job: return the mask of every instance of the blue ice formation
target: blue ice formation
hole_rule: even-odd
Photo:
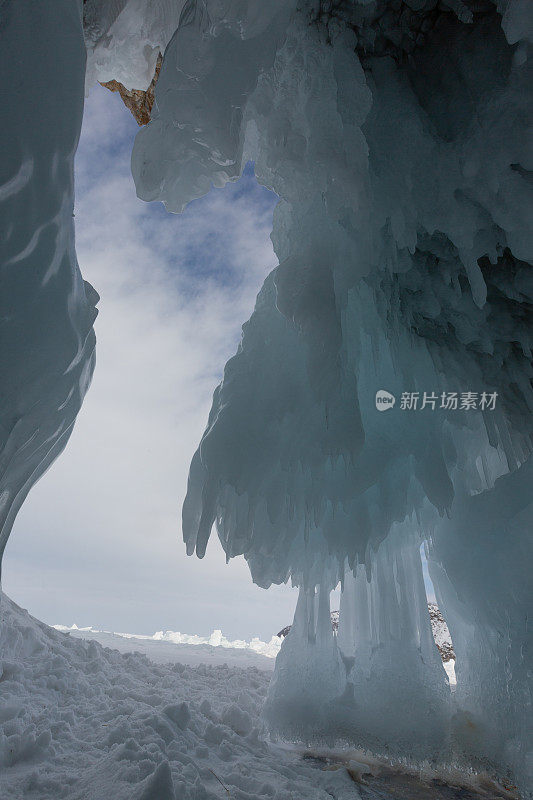
[[[0,560],[18,510],[31,487],[66,445],[93,371],[95,338],[92,326],[96,315],[97,292],[81,277],[74,248],[74,206],[73,161],[82,122],[85,56],[80,6],[68,0],[55,0],[51,4],[23,1],[0,3],[0,103],[2,122],[2,142],[0,160],[0,369],[2,382],[0,428]]]
[[[531,636],[532,589],[531,480],[533,242],[531,172],[531,8],[523,3],[405,1],[325,2],[267,4],[260,25],[252,3],[187,2],[178,28],[165,51],[152,121],[137,136],[131,163],[138,194],[179,212],[188,201],[240,175],[246,160],[254,160],[257,180],[279,194],[272,236],[279,264],[264,284],[236,355],[227,363],[200,446],[192,461],[182,529],[189,553],[203,555],[214,524],[228,557],[245,554],[254,580],[263,587],[291,579],[301,588],[294,626],[280,653],[265,713],[272,730],[290,738],[347,740],[396,757],[453,761],[514,774],[525,788],[532,782]],[[431,635],[419,551],[425,540],[431,575],[456,648],[459,684],[453,701]],[[336,640],[329,624],[329,592],[341,580],[340,630]],[[398,398],[394,408],[380,414],[374,398],[382,388]],[[418,409],[401,408],[403,393],[420,393]],[[464,407],[441,403],[455,392]],[[421,409],[425,393],[437,401]]]

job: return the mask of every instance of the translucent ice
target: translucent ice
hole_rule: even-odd
[[[227,364],[200,447],[193,460],[182,522],[188,550],[203,555],[214,523],[228,556],[245,554],[255,581],[264,586],[290,578],[302,587],[294,627],[284,643],[266,709],[271,726],[285,735],[347,737],[397,755],[463,760],[516,774],[527,787],[532,758],[527,719],[532,710],[526,620],[533,604],[522,564],[531,562],[531,539],[526,526],[530,498],[532,281],[531,101],[530,10],[522,4],[451,2],[320,4],[273,7],[261,31],[247,37],[236,23],[237,5],[191,2],[164,56],[152,122],[137,137],[131,165],[140,197],[162,200],[174,212],[213,186],[238,177],[247,158],[255,160],[257,178],[280,195],[272,236],[280,265],[266,280],[236,356]],[[427,539],[433,578],[457,648],[458,707],[453,704],[430,631],[418,547]],[[320,625],[328,591],[340,580],[344,581],[338,639]],[[446,406],[441,398],[453,393],[498,394],[495,409]],[[375,408],[375,393],[383,388],[397,398],[395,408],[383,414]],[[404,392],[418,393],[418,411],[399,403]],[[485,513],[497,497],[498,519]]]
[[[81,14],[78,4],[62,0],[47,5],[25,0],[1,5],[0,50],[2,137],[0,176],[0,270],[2,285],[0,320],[0,368],[2,384],[0,436],[0,559],[16,514],[31,487],[64,448],[91,377],[94,361],[94,332],[96,291],[81,278],[74,249],[73,193],[73,160],[81,125],[85,63]]]
[[[152,80],[159,52],[163,52],[177,27],[185,0],[85,0],[83,10],[85,39],[87,48],[87,70],[86,81],[88,90],[96,80],[103,82],[115,79],[129,89],[146,89]]]

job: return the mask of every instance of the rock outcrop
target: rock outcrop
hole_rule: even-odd
[[[115,80],[105,82],[101,82],[101,85],[113,92],[118,92],[125,105],[133,115],[139,126],[147,125],[150,120],[154,99],[155,86],[157,82],[161,67],[162,61],[162,56],[160,52],[157,61],[154,76],[147,90],[132,89],[128,89],[121,83]]]

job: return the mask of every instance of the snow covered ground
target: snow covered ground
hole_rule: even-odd
[[[356,763],[354,753],[315,753],[268,742],[260,716],[271,673],[250,665],[250,657],[267,668],[273,660],[242,648],[178,644],[148,638],[134,640],[143,643],[153,660],[140,653],[125,654],[80,637],[88,632],[76,631],[67,634],[40,623],[2,594],[1,600],[0,757],[0,800],[112,800],[250,800],[269,797],[275,800],[392,800],[433,798],[437,800],[514,797],[492,785],[478,791],[461,789],[435,781],[426,781],[374,764]],[[107,634],[90,634],[105,640],[131,647],[131,639]],[[205,664],[176,663],[177,653],[183,661],[194,653],[202,654]],[[236,667],[237,653],[244,661]]]

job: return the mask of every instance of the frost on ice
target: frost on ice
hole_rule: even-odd
[[[531,783],[532,411],[531,44],[533,7],[522,0],[90,0],[84,4],[89,81],[118,79],[126,88],[146,89],[160,51],[165,51],[150,124],[138,133],[131,163],[139,197],[162,201],[171,212],[241,174],[247,160],[254,160],[257,179],[281,197],[274,217],[273,241],[280,265],[267,277],[239,347],[216,391],[206,431],[192,463],[182,523],[188,552],[203,556],[214,523],[227,556],[245,555],[255,582],[265,587],[291,578],[301,588],[292,631],[282,646],[264,711],[273,733],[308,740],[347,740],[399,759],[445,761],[512,774],[526,791]],[[12,170],[2,180],[9,199],[32,193],[31,214],[22,218],[15,209],[5,215],[14,246],[12,260],[34,259],[27,296],[38,300],[55,324],[47,327],[53,342],[39,341],[51,362],[16,375],[7,459],[12,464],[6,496],[14,510],[35,476],[60,448],[90,374],[92,294],[86,295],[73,259],[71,225],[54,225],[43,215],[38,194],[48,180],[55,199],[45,213],[70,214],[70,158],[82,113],[75,81],[83,81],[76,35],[60,24],[49,41],[65,38],[62,56],[76,66],[61,72],[69,113],[63,141],[47,150],[57,126],[33,141],[23,118],[12,141]],[[498,393],[496,408],[471,412],[449,409],[412,413],[397,406],[382,415],[374,404],[379,389],[400,397],[404,391]],[[439,606],[448,624],[455,648],[458,685],[453,701],[432,635],[422,577],[420,542],[424,541]],[[329,592],[340,580],[342,589],[338,637],[330,627]],[[54,84],[56,63],[33,69],[28,91],[38,86],[34,73]],[[2,50],[7,72],[18,68],[16,53]],[[16,330],[35,331],[29,311]]]

